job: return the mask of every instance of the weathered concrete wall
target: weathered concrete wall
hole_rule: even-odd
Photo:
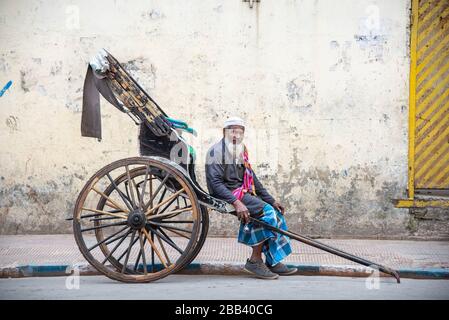
[[[187,121],[200,132],[192,142],[199,154],[200,178],[204,185],[203,159],[208,146],[220,137],[220,124],[229,115],[239,115],[248,121],[247,143],[254,166],[267,187],[288,209],[287,218],[291,229],[313,235],[361,237],[407,237],[418,235],[438,237],[447,235],[447,229],[426,228],[422,234],[406,210],[393,208],[391,199],[405,196],[407,169],[407,143],[410,1],[263,0],[252,9],[240,0],[136,1],[131,5],[124,1],[10,1],[0,2],[0,87],[12,79],[13,85],[0,99],[0,234],[71,232],[70,225],[62,219],[70,215],[78,192],[87,180],[97,169],[114,160],[137,154],[137,128],[128,118],[103,101],[103,142],[80,137],[82,88],[87,62],[102,46],[123,62],[168,114]],[[212,214],[211,235],[235,235],[238,229],[235,218]]]

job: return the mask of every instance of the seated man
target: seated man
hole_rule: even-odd
[[[287,230],[284,214],[284,207],[271,196],[260,182],[252,169],[248,159],[248,153],[243,141],[245,126],[243,120],[237,117],[233,117],[224,122],[223,138],[208,150],[206,161],[206,174],[207,186],[211,195],[224,200],[234,206],[238,217],[241,222],[237,241],[252,247],[252,255],[245,263],[245,270],[263,279],[276,279],[281,275],[288,275],[296,273],[297,269],[285,266],[280,261],[291,253],[290,239],[286,236],[281,235],[249,221],[249,215],[273,226]],[[266,258],[265,264],[262,259],[262,251]]]

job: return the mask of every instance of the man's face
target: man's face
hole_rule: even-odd
[[[234,144],[238,144],[242,143],[244,136],[244,127],[236,125],[233,125],[223,129],[224,133],[224,137],[230,142]]]

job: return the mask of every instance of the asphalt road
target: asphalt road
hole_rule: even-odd
[[[400,285],[390,278],[380,278],[378,283],[376,279],[314,276],[296,276],[282,277],[277,280],[261,280],[250,276],[172,275],[156,282],[144,284],[127,284],[114,281],[102,276],[83,276],[78,278],[68,277],[43,277],[12,279],[0,279],[0,299],[152,299],[246,299],[449,299],[449,280],[423,280],[403,279]]]

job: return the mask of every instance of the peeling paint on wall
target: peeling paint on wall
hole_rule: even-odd
[[[153,20],[156,20],[165,18],[165,15],[157,9],[153,9],[147,12],[142,13],[142,18]]]
[[[383,35],[359,35],[357,34],[353,36],[355,40],[358,44],[361,49],[367,52],[368,56],[368,62],[383,62],[384,47],[387,43],[387,38]]]
[[[18,127],[19,121],[18,117],[14,116],[9,116],[6,120],[6,124],[9,129],[10,129],[10,133],[15,133],[13,132],[18,131]]]
[[[286,86],[287,88],[287,96],[291,106],[292,106],[299,111],[306,110],[312,108],[316,103],[316,90],[314,82],[311,75],[309,74],[307,75],[303,75],[288,82]]]
[[[155,89],[156,85],[156,67],[149,61],[146,58],[140,57],[124,62],[123,65],[126,69],[137,82],[142,86],[147,89]]]
[[[351,47],[351,43],[350,41],[346,41],[340,46],[339,42],[335,41],[331,41],[330,45],[331,51],[334,51],[336,56],[336,60],[338,60],[328,69],[331,71],[335,71],[340,65],[344,71],[349,71],[351,63],[351,60],[349,50]]]

